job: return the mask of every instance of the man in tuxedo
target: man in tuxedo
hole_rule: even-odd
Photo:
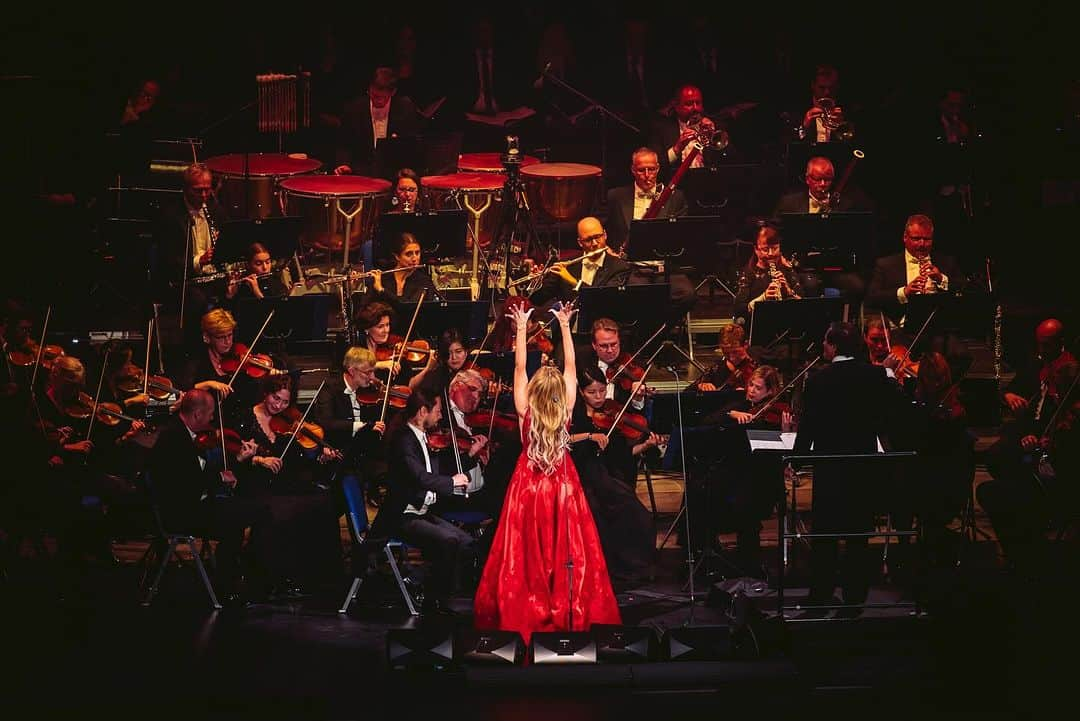
[[[421,549],[430,568],[425,590],[424,611],[432,613],[450,613],[445,604],[455,584],[455,576],[475,563],[474,539],[467,533],[434,513],[431,508],[442,499],[466,492],[471,478],[462,472],[451,475],[437,473],[428,447],[427,434],[436,428],[442,416],[442,400],[416,388],[411,394],[404,411],[404,422],[391,439],[390,464],[391,489],[388,499],[380,509],[372,530],[379,537],[394,535]]]
[[[871,204],[862,192],[855,188],[849,188],[837,200],[835,207],[830,205],[833,186],[835,179],[835,169],[831,160],[823,156],[814,156],[808,160],[804,179],[806,187],[797,189],[784,194],[780,199],[774,211],[774,218],[786,213],[797,214],[818,214],[824,212],[836,212],[872,210]]]
[[[905,314],[905,308],[911,296],[956,290],[958,279],[956,263],[951,257],[933,254],[934,226],[932,219],[925,215],[918,214],[908,217],[903,236],[904,252],[877,259],[867,297],[867,304],[884,312],[897,323]]]
[[[576,354],[579,368],[596,367],[606,375],[610,371],[614,372],[620,368],[624,360],[621,345],[620,328],[617,322],[609,318],[597,318],[592,324],[590,331],[591,345],[587,348],[581,348]],[[622,406],[633,393],[634,397],[630,404],[635,411],[644,409],[646,387],[642,382],[633,383],[631,391],[618,382],[608,382],[604,396],[610,400],[614,400]]]
[[[271,517],[269,509],[261,503],[231,495],[237,481],[232,471],[220,470],[220,461],[208,461],[207,451],[198,448],[194,440],[199,433],[214,428],[215,399],[212,393],[194,388],[184,393],[177,413],[162,429],[148,460],[148,480],[166,530],[205,534],[219,541],[216,552],[218,586],[224,596],[234,595],[239,571],[239,558],[245,529],[252,528],[248,549],[251,559],[248,590],[257,594],[268,589],[267,576],[271,563]],[[254,440],[245,443],[235,461],[242,461],[256,453]]]
[[[569,301],[574,297],[581,286],[602,287],[625,285],[629,280],[631,269],[630,265],[615,255],[607,251],[607,234],[599,220],[592,216],[581,219],[577,226],[577,241],[583,253],[592,255],[588,258],[570,263],[555,263],[546,277],[543,284],[530,298],[534,305],[540,306],[554,299]]]
[[[673,116],[657,118],[650,130],[648,146],[656,152],[661,162],[664,173],[670,177],[691,152],[693,142],[697,136],[696,128],[707,134],[713,134],[718,130],[712,120],[703,114],[703,95],[698,87],[691,85],[684,85],[677,90],[673,106]],[[690,168],[701,168],[705,166],[703,155],[700,151],[691,162]]]
[[[419,133],[419,117],[416,106],[410,98],[404,96],[396,97],[396,76],[391,68],[381,67],[375,70],[365,96],[348,103],[345,107],[340,132],[340,138],[336,152],[337,166],[334,174],[354,173],[359,175],[383,177],[397,170],[397,166],[409,163],[394,163],[395,167],[384,167],[392,164],[380,158],[380,144],[399,138],[413,138]]]
[[[827,365],[807,381],[804,395],[803,410],[793,448],[794,454],[867,454],[876,452],[879,438],[887,437],[892,419],[901,417],[902,399],[896,386],[887,377],[884,368],[866,363],[859,330],[853,324],[836,322],[830,325],[824,339],[822,356]],[[813,498],[813,529],[815,533],[867,532],[873,528],[876,482],[873,478],[874,468],[840,463],[820,462],[814,465]],[[810,605],[831,604],[837,567],[838,545],[836,539],[814,539],[812,543]],[[866,568],[868,546],[866,537],[846,539],[847,559],[841,578],[844,604],[865,603],[869,585]]]
[[[649,208],[662,191],[663,186],[657,182],[660,165],[656,152],[644,146],[633,151],[631,169],[634,185],[614,188],[608,192],[607,201],[608,212],[607,225],[611,247],[625,257],[629,238],[629,231],[632,221],[642,219]],[[656,217],[660,218],[679,217],[688,213],[687,201],[681,190],[675,189]]]

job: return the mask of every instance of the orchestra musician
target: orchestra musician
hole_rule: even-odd
[[[450,423],[454,424],[463,471],[469,476],[468,496],[453,496],[438,508],[438,512],[463,508],[480,508],[493,518],[497,518],[500,511],[509,469],[504,477],[499,478],[497,486],[492,486],[487,469],[492,457],[493,448],[488,435],[488,427],[470,426],[467,416],[478,410],[481,396],[487,391],[487,382],[476,370],[466,369],[458,372],[451,380],[445,397],[449,397],[449,412],[444,415],[441,426],[448,429]],[[453,449],[449,447],[439,453],[439,470],[447,473],[456,468]]]
[[[428,434],[435,431],[442,416],[442,400],[419,389],[411,393],[399,422],[391,432],[388,452],[391,486],[388,499],[380,508],[371,532],[379,537],[394,536],[420,548],[430,567],[430,572],[425,583],[423,612],[427,614],[454,614],[445,604],[455,586],[475,561],[475,548],[472,536],[434,513],[433,506],[455,494],[464,494],[470,483],[470,477],[464,473],[446,474],[439,472],[429,449]]]
[[[404,167],[398,170],[392,188],[391,202],[396,212],[420,212],[427,209],[426,196],[422,190],[421,179],[418,173],[411,168]]]
[[[614,188],[608,191],[607,201],[608,213],[606,226],[608,230],[610,247],[625,259],[627,252],[626,246],[632,221],[641,219],[659,194],[662,187],[657,183],[660,164],[656,151],[642,146],[632,153],[631,172],[634,181],[632,185]],[[675,188],[656,218],[683,217],[688,211],[688,204],[681,190]]]
[[[273,262],[268,247],[256,241],[248,247],[246,254],[246,268],[239,274],[230,277],[226,290],[226,299],[231,300],[242,298],[281,298],[287,296],[292,285],[288,270],[283,268],[277,273],[273,273]]]
[[[504,302],[503,307],[504,313],[495,323],[492,329],[490,344],[493,353],[504,353],[513,350],[517,335],[516,318],[515,311],[519,308],[524,311],[528,311],[534,308],[533,302],[523,296],[508,296]],[[527,342],[526,351],[539,351],[550,356],[554,349],[553,344],[549,336],[548,326],[544,325],[530,317],[526,334]]]
[[[429,363],[409,380],[409,388],[423,387],[435,395],[440,395],[448,387],[453,376],[467,365],[468,357],[463,335],[457,328],[448,328],[440,334],[436,344],[436,352],[429,357]]]
[[[393,268],[409,268],[407,270],[385,275],[378,269],[372,269],[370,283],[373,291],[393,304],[417,302],[422,291],[427,290],[426,298],[436,298],[438,293],[429,273],[419,268],[421,260],[421,245],[412,233],[404,232],[396,238],[391,248]]]
[[[773,216],[778,217],[785,213],[802,214],[819,214],[827,212],[836,212],[872,210],[872,204],[859,188],[849,187],[836,199],[833,194],[833,186],[835,179],[835,167],[829,158],[822,156],[814,156],[807,161],[804,178],[805,187],[796,189],[782,195],[774,210]]]
[[[334,169],[335,174],[352,174],[381,177],[385,174],[380,166],[379,144],[397,138],[408,138],[416,136],[419,131],[419,116],[415,105],[411,99],[405,96],[397,96],[397,79],[393,69],[386,67],[375,68],[365,95],[346,104],[341,124],[339,146],[336,151],[337,165]]]
[[[293,381],[288,375],[267,375],[259,382],[259,403],[242,411],[238,417],[236,431],[241,439],[255,444],[257,450],[236,470],[239,481],[237,492],[241,497],[256,499],[265,505],[271,512],[274,551],[272,561],[278,596],[301,596],[305,586],[337,581],[343,572],[338,516],[328,494],[317,485],[322,465],[342,459],[338,448],[327,442],[318,442],[316,435],[303,435],[314,443],[314,448],[306,450],[298,438],[292,438],[292,428],[301,414],[293,404]]]
[[[632,394],[631,408],[639,411],[644,409],[648,389],[643,378],[633,378],[644,370],[641,366],[629,363],[630,354],[622,351],[619,325],[611,318],[598,318],[593,322],[590,332],[591,343],[589,348],[581,350],[578,354],[583,368],[595,366],[609,378],[606,384],[605,398],[615,400],[621,407]],[[624,365],[625,367],[619,377],[613,377]]]
[[[542,306],[551,300],[558,299],[565,302],[571,300],[582,285],[594,287],[621,286],[628,282],[632,269],[624,260],[607,252],[607,234],[599,220],[592,216],[581,219],[577,226],[577,243],[584,254],[599,251],[596,255],[569,263],[557,263],[552,266],[541,287],[530,296],[530,301],[537,306]]]
[[[719,334],[718,350],[721,356],[720,362],[707,369],[695,383],[696,390],[704,392],[745,389],[750,380],[750,376],[757,366],[749,351],[745,338],[744,325],[732,324],[723,327]]]
[[[651,514],[636,496],[637,459],[642,452],[657,445],[661,439],[644,425],[644,418],[637,414],[635,420],[622,423],[608,434],[619,408],[606,396],[607,376],[596,366],[578,365],[580,402],[575,405],[570,427],[571,456],[579,472],[584,490],[594,517],[613,583],[631,582],[644,576],[652,561],[655,542]],[[638,435],[631,441],[628,433]]]
[[[376,359],[375,368],[388,374],[392,378],[401,372],[401,364],[393,358],[394,341],[390,331],[394,312],[390,306],[380,301],[371,301],[358,309],[355,320],[356,327],[359,332],[358,345],[370,351]]]
[[[750,315],[757,303],[764,301],[801,299],[804,293],[801,279],[793,263],[783,255],[781,248],[781,236],[779,230],[772,224],[762,224],[755,239],[754,256],[740,275],[738,290],[735,301],[735,317],[749,320]]]
[[[895,322],[900,323],[905,313],[904,307],[911,295],[955,291],[960,280],[955,261],[951,257],[939,255],[933,252],[934,236],[934,223],[928,216],[920,214],[910,215],[906,222],[903,235],[904,252],[879,258],[876,262],[867,296],[867,305],[882,311]]]
[[[675,92],[672,117],[661,117],[654,121],[648,145],[656,152],[664,174],[670,178],[675,169],[681,164],[691,151],[693,141],[698,138],[699,134],[712,135],[720,131],[725,137],[722,143],[727,144],[726,131],[717,127],[711,118],[704,115],[703,95],[698,87],[691,85],[684,85]],[[690,168],[701,168],[705,166],[703,154],[699,152],[691,163]]]

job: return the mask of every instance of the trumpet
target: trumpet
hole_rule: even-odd
[[[853,137],[853,132],[849,123],[843,119],[843,114],[836,111],[836,100],[828,96],[814,99],[814,105],[820,108],[823,112],[821,119],[823,126],[828,130],[830,134],[835,134],[837,140],[850,141]]]
[[[728,135],[722,130],[718,128],[713,120],[707,116],[703,115],[689,123],[687,127],[695,133],[695,143],[701,146],[702,150],[706,148],[714,148],[718,150],[722,150],[727,147],[729,140]]]
[[[552,270],[555,264],[552,264],[534,273],[512,281],[508,285],[508,287],[513,287],[536,279],[542,277]],[[598,255],[609,250],[606,246],[588,252],[577,258],[567,261],[561,261],[557,264],[570,265]]]

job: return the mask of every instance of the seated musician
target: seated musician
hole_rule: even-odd
[[[631,169],[634,185],[614,188],[608,191],[607,201],[608,213],[606,226],[609,232],[610,247],[624,258],[627,254],[626,246],[632,221],[642,219],[664,187],[657,182],[660,165],[656,151],[643,147],[633,151]],[[675,189],[655,218],[677,217],[685,215],[688,211],[687,201],[681,190]]]
[[[390,330],[395,311],[390,306],[380,301],[372,301],[362,306],[357,312],[354,320],[359,336],[357,345],[370,351],[376,359],[375,368],[394,377],[401,373],[401,363],[395,361],[393,355],[393,344]]]
[[[426,268],[421,268],[421,245],[412,233],[405,232],[396,238],[390,250],[393,258],[392,266],[397,272],[385,273],[377,269],[371,271],[371,287],[374,292],[394,305],[401,303],[414,303],[419,300],[421,292],[426,290],[425,301],[437,298],[438,292]]]
[[[534,306],[530,300],[522,296],[509,296],[504,302],[502,316],[496,320],[491,332],[490,346],[493,353],[505,353],[513,351],[517,332],[516,321],[514,317],[514,312],[519,306],[522,311],[527,311]],[[527,351],[539,351],[550,356],[554,348],[549,336],[549,322],[536,321],[530,316],[528,323],[527,336]]]
[[[1039,490],[1031,474],[1036,471],[1041,453],[1041,438],[1045,436],[1048,424],[1069,387],[1061,384],[1062,368],[1076,364],[1076,358],[1064,347],[1065,329],[1059,319],[1047,318],[1036,327],[1035,337],[1038,362],[1021,369],[1003,392],[1001,400],[1014,417],[1002,426],[999,440],[988,450],[987,469],[994,480],[980,484],[976,490],[979,503],[989,514],[1005,555],[1019,565],[1029,564],[1038,545],[1038,534],[1042,529],[1022,509],[1030,509]]]
[[[703,93],[700,89],[692,85],[684,85],[677,90],[674,100],[672,117],[659,116],[654,122],[650,132],[649,146],[656,152],[666,174],[669,178],[691,152],[694,140],[698,137],[699,133],[712,136],[719,132],[722,139],[720,143],[726,147],[728,140],[726,131],[717,128],[712,119],[704,115]],[[705,159],[699,151],[691,162],[690,168],[705,168]]]
[[[629,396],[634,395],[630,408],[639,411],[645,408],[645,396],[648,390],[643,378],[636,381],[629,378],[629,374],[644,370],[640,365],[629,363],[631,355],[622,351],[619,325],[611,318],[599,318],[594,321],[590,330],[591,345],[588,349],[581,349],[577,354],[581,367],[597,366],[607,377],[605,397],[623,405]],[[616,374],[621,368],[622,372],[617,377]]]
[[[717,532],[735,530],[737,537],[737,563],[740,570],[752,576],[761,576],[760,543],[761,520],[768,518],[782,490],[779,486],[781,476],[778,459],[753,458],[744,432],[746,428],[791,431],[795,423],[788,403],[773,400],[781,388],[780,375],[774,367],[763,365],[753,370],[743,396],[733,400],[705,418],[704,426],[684,429],[688,466],[694,466],[689,472],[688,489],[693,497],[688,505],[692,509],[691,528],[696,538],[690,540],[698,548],[708,548],[715,540]],[[673,433],[665,459],[665,467],[674,466],[674,454],[679,454],[678,439]]]
[[[619,257],[607,252],[607,235],[600,221],[594,217],[585,217],[577,224],[577,242],[583,253],[597,253],[590,257],[577,260],[571,263],[557,263],[552,266],[541,287],[529,297],[533,305],[542,306],[555,298],[567,302],[575,297],[577,290],[583,285],[594,287],[621,286],[628,282],[632,268]]]
[[[734,310],[735,317],[746,319],[747,325],[755,304],[765,301],[799,299],[803,297],[802,281],[793,263],[783,255],[781,248],[781,236],[777,228],[770,224],[763,224],[759,229],[755,240],[754,255],[740,275]]]
[[[385,141],[416,136],[419,131],[419,116],[415,105],[409,97],[397,96],[396,76],[392,68],[380,67],[375,69],[368,87],[366,94],[346,104],[341,122],[339,146],[336,151],[337,165],[334,169],[334,174],[353,174],[371,176],[382,176],[379,158],[379,144]]]
[[[756,366],[755,360],[751,357],[745,338],[744,326],[735,324],[722,327],[719,336],[719,345],[718,349],[721,360],[700,376],[695,385],[698,391],[708,392],[745,389]]]
[[[283,268],[277,273],[273,272],[273,263],[268,247],[256,241],[248,247],[246,254],[246,267],[241,271],[241,275],[229,279],[225,297],[230,300],[241,298],[281,298],[287,296],[292,283],[287,269]]]
[[[245,400],[241,405],[254,401],[255,395],[254,385],[244,372],[239,373],[231,387],[228,383],[234,374],[222,367],[225,362],[235,356],[234,331],[237,324],[231,313],[223,309],[214,309],[203,315],[200,322],[204,348],[187,361],[177,379],[180,388],[184,390],[196,389],[215,392],[223,403],[236,390],[242,390]],[[234,408],[235,400],[230,402],[230,410]]]
[[[468,356],[462,333],[457,328],[448,328],[441,333],[436,344],[436,352],[430,356],[428,364],[409,380],[409,388],[422,387],[436,395],[440,395],[448,387],[453,376],[467,364]]]
[[[208,460],[207,451],[197,446],[196,439],[215,427],[215,400],[212,394],[198,388],[184,393],[177,414],[166,422],[148,460],[148,481],[167,530],[197,534],[204,533],[217,540],[215,585],[225,600],[240,601],[241,553],[246,528],[251,528],[250,540],[246,547],[249,559],[244,572],[246,583],[245,596],[259,598],[270,589],[270,571],[273,561],[269,530],[271,519],[269,510],[260,502],[230,494],[237,481],[233,472],[222,470],[219,460]],[[241,462],[253,455],[255,443],[243,445],[236,457]]]
[[[336,581],[342,574],[342,564],[339,521],[330,497],[317,486],[321,465],[342,459],[335,445],[317,444],[310,450],[303,448],[300,438],[293,438],[290,408],[298,419],[301,414],[293,404],[293,380],[287,375],[265,376],[259,384],[259,403],[242,410],[238,418],[236,430],[241,440],[253,442],[257,448],[247,462],[237,468],[239,496],[259,500],[270,509],[275,543],[274,572],[279,594],[300,595],[303,587]]]
[[[906,220],[903,236],[904,252],[879,258],[876,262],[866,299],[867,305],[882,311],[894,322],[901,323],[909,299],[912,295],[955,291],[960,280],[955,261],[951,257],[939,255],[933,252],[934,236],[934,223],[927,215],[915,214]]]
[[[423,191],[419,174],[411,168],[400,168],[396,174],[392,188],[391,202],[395,212],[419,212],[425,210],[427,205],[425,195]]]
[[[394,536],[420,548],[430,568],[424,587],[424,612],[429,614],[450,613],[446,603],[458,580],[473,567],[475,559],[474,539],[468,534],[432,511],[439,502],[456,494],[463,495],[471,479],[464,473],[447,474],[439,473],[428,447],[428,434],[436,429],[442,415],[442,400],[418,389],[410,395],[405,410],[390,437],[389,457],[391,485],[389,499],[381,506],[371,532],[380,538]]]
[[[578,365],[578,387],[582,402],[575,404],[570,429],[571,454],[596,523],[610,572],[614,581],[638,579],[646,572],[652,560],[655,542],[651,514],[636,496],[637,457],[646,450],[657,445],[662,439],[645,427],[635,440],[631,441],[623,423],[609,435],[608,430],[619,410],[606,395],[606,375],[595,366]],[[632,425],[644,424],[644,418],[636,414]],[[604,417],[598,422],[598,414]]]

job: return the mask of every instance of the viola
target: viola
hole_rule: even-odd
[[[651,433],[644,415],[627,411],[622,415],[614,429],[630,441],[637,441]],[[589,409],[589,417],[598,429],[605,432],[610,430],[622,407],[615,401],[608,399],[600,409]]]
[[[243,363],[243,372],[250,377],[256,379],[271,375],[282,375],[286,372],[274,367],[272,358],[268,355],[252,353]],[[235,343],[232,349],[220,358],[220,366],[223,372],[230,374],[236,372],[249,349],[245,344]]]
[[[332,450],[336,450],[324,441],[325,435],[324,429],[319,425],[305,420],[301,426],[300,422],[303,414],[294,406],[289,406],[284,411],[270,417],[270,428],[275,434],[291,436],[295,432],[295,440],[300,447],[306,450],[310,450],[321,447],[327,447]]]

